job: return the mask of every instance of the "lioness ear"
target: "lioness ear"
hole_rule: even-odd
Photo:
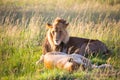
[[[69,62],[73,62],[73,58],[69,58],[68,61]]]
[[[48,28],[53,28],[52,25],[53,24],[47,23],[46,26]]]

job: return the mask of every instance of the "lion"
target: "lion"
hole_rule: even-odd
[[[97,66],[98,65],[93,65],[90,60],[79,54],[74,54],[76,53],[72,54],[68,54],[61,52],[50,52],[46,53],[46,54],[41,56],[40,59],[36,62],[37,66],[39,63],[44,63],[45,68],[49,69],[56,68],[54,67],[61,69],[71,72],[78,70],[78,69],[83,71],[84,70],[100,69],[111,68],[112,68],[112,66],[108,64],[104,64]]]
[[[48,28],[48,29],[45,40],[43,46],[43,54],[47,54],[45,53],[55,51],[63,52],[69,54],[75,53],[83,55],[83,56],[91,54],[98,53],[107,54],[109,50],[108,49],[104,43],[98,40],[90,39],[75,37],[73,37],[69,36],[69,35],[66,29],[69,24],[69,23],[66,22],[66,20],[60,18],[56,18],[53,23],[54,24],[47,23],[46,27]]]
[[[46,53],[46,54],[41,56],[40,59],[36,62],[37,66],[39,63],[44,63],[45,68],[49,69],[56,68],[54,67],[61,69],[66,70],[70,72],[77,70],[80,68],[81,70],[90,69],[92,66],[90,61],[86,58],[80,55],[76,54],[71,54],[69,55],[65,53],[61,52],[50,52]]]

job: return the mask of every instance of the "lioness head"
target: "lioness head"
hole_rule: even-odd
[[[51,46],[56,45],[57,46],[61,44],[63,41],[63,43],[67,43],[69,39],[68,32],[67,34],[66,27],[67,27],[69,23],[66,22],[66,20],[60,18],[56,18],[52,24],[48,23],[47,22],[47,26],[49,29],[47,34],[48,40]]]
[[[63,69],[64,69],[71,72],[72,71],[77,70],[78,69],[80,65],[75,61],[74,60],[72,57],[68,57],[60,59],[57,63],[57,67]]]

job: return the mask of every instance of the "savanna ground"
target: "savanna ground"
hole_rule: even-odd
[[[119,80],[120,78],[120,24],[120,1],[118,0],[64,0],[13,0],[0,0],[0,80],[54,80],[75,80],[73,79],[80,80]],[[47,22],[52,22],[56,17],[60,17],[65,19],[69,22],[68,31],[70,35],[75,36],[81,37],[83,38],[98,39],[104,42],[108,47],[111,51],[112,55],[111,55],[107,57],[101,55],[95,56],[97,57],[90,56],[89,58],[92,62],[93,64],[97,64],[97,65],[105,63],[111,64],[114,68],[115,69],[96,70],[84,71],[78,70],[72,73],[69,73],[65,71],[57,69],[48,70],[43,67],[43,64],[36,66],[35,63],[39,58],[42,53],[42,49],[41,45],[44,39],[47,30],[45,26]]]

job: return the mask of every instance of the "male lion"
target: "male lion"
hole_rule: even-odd
[[[84,55],[88,55],[92,53],[107,53],[108,51],[108,50],[105,44],[98,40],[89,39],[83,38],[73,37],[69,37],[68,33],[66,29],[66,27],[67,27],[69,23],[66,22],[66,20],[60,18],[56,18],[53,23],[54,24],[49,24],[48,22],[47,26],[49,29],[47,33],[45,41],[43,45],[43,53],[46,54],[48,52],[57,51],[64,52],[68,54],[76,53],[79,54],[86,56]]]

